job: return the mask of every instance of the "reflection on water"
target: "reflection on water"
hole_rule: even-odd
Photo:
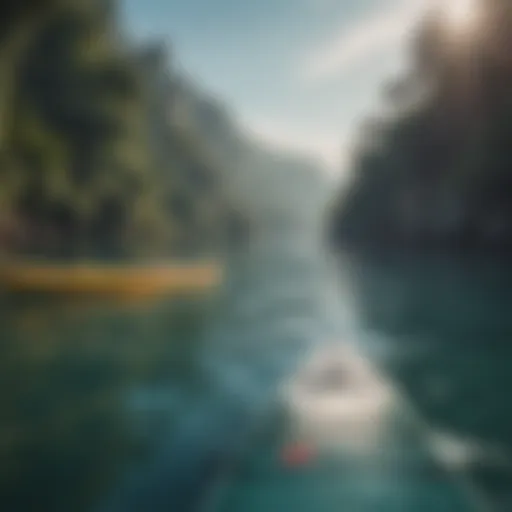
[[[509,341],[512,330],[512,319],[509,314],[512,304],[512,274],[498,267],[477,262],[473,265],[423,260],[405,266],[401,260],[360,265],[354,271],[353,289],[359,313],[359,329],[372,333],[376,345],[384,346],[388,357],[381,359],[414,396],[431,420],[466,433],[512,446],[512,413],[505,405],[508,386],[512,383],[512,345]]]
[[[369,351],[413,402],[432,431],[431,448],[449,464],[464,468],[472,483],[487,495],[492,510],[511,510],[512,503],[512,410],[508,405],[508,390],[512,382],[512,320],[510,313],[512,302],[512,273],[504,266],[492,261],[427,257],[415,259],[395,256],[372,261],[350,260],[351,289],[358,313],[358,331],[368,333],[366,344]]]
[[[137,399],[130,390],[171,378],[178,380],[180,375],[195,375],[194,361],[190,358],[196,327],[194,318],[198,313],[187,304],[161,305],[148,310],[109,304],[63,303],[20,298],[4,302],[1,313],[1,392],[2,410],[0,455],[2,510],[32,510],[35,502],[38,510],[87,510],[95,496],[105,492],[128,461],[140,455],[141,444],[136,435],[135,415],[128,417],[126,403]]]
[[[294,251],[292,238],[282,248],[268,245],[231,263],[225,290],[213,303],[198,301],[133,305],[42,302],[39,298],[3,301],[1,315],[2,414],[0,444],[1,509],[20,511],[56,511],[121,512],[207,509],[246,512],[354,510],[466,512],[471,509],[456,477],[453,481],[434,450],[453,453],[454,471],[463,467],[475,485],[504,510],[511,510],[509,461],[512,448],[512,416],[506,403],[512,378],[512,348],[508,342],[512,324],[509,314],[512,296],[511,275],[482,263],[438,261],[344,259],[333,272],[318,251]],[[276,400],[283,383],[292,379],[309,355],[333,340],[346,341],[371,360],[412,404],[424,422],[420,428],[399,405],[383,424],[390,426],[377,457],[337,456],[332,450],[299,472],[284,468],[279,454],[296,432]],[[363,415],[348,414],[360,428]],[[439,433],[429,444],[429,432]],[[318,410],[310,418],[319,419]]]

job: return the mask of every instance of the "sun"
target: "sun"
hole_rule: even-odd
[[[444,0],[443,4],[444,16],[446,23],[454,30],[462,30],[464,31],[473,28],[476,21],[477,21],[479,13],[479,4],[481,0]]]

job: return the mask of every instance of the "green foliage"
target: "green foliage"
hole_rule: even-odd
[[[214,161],[202,132],[191,122],[202,100],[193,92],[180,90],[177,77],[171,75],[166,54],[155,55],[155,48],[131,53],[116,31],[112,1],[65,0],[15,6],[5,11],[4,27],[0,34],[0,65],[3,71],[0,86],[0,102],[6,107],[0,111],[0,217],[15,217],[25,235],[7,243],[0,234],[0,243],[4,250],[57,257],[127,257],[216,250],[223,243],[224,215],[229,209],[222,192],[221,170],[226,162]],[[179,103],[189,103],[190,109],[180,114]]]

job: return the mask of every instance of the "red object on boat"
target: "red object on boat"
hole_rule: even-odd
[[[314,456],[314,451],[312,447],[304,443],[296,443],[287,446],[282,450],[281,457],[285,465],[290,466],[301,466],[306,464],[312,460]]]

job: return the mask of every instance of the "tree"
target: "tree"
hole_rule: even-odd
[[[372,156],[373,148],[363,148],[356,161],[354,182],[338,203],[333,219],[333,232],[343,238],[343,233],[350,232],[367,241],[376,241],[376,231],[392,245],[417,244],[480,246],[492,244],[509,245],[512,241],[511,176],[510,171],[511,151],[509,142],[512,116],[510,89],[512,85],[512,60],[509,54],[510,37],[507,29],[512,21],[512,12],[506,0],[493,0],[480,4],[481,11],[473,33],[455,34],[440,12],[432,12],[423,22],[412,49],[413,65],[404,78],[394,82],[390,97],[397,107],[397,115],[379,127],[381,143],[379,157]],[[401,103],[397,92],[401,91],[414,98],[414,90],[422,90],[416,101]],[[378,221],[379,228],[375,230],[364,218]]]

